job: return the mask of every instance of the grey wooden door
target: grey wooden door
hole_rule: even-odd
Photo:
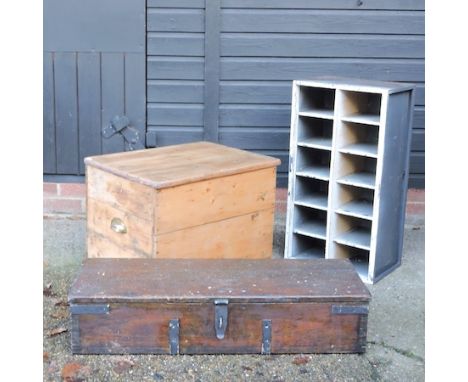
[[[279,184],[284,186],[287,180],[291,92],[292,79],[308,79],[316,76],[331,75],[412,83],[416,84],[416,105],[414,111],[410,186],[424,187],[424,0],[367,0],[362,1],[332,0],[147,0],[147,8],[147,60],[148,119],[147,146],[157,146],[206,139],[275,156],[283,160],[278,172]]]
[[[125,115],[130,119],[130,125],[138,129],[139,141],[136,147],[143,148],[145,144],[146,116],[146,5],[144,0],[44,0],[44,129],[43,134],[44,174],[55,174],[79,175],[84,173],[83,158],[90,155],[127,150],[129,147],[120,133],[108,139],[102,138],[101,131],[104,126],[108,125],[113,117]]]

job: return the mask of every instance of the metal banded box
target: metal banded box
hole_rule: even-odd
[[[279,159],[207,142],[198,142],[151,149],[104,155],[86,158],[88,253],[89,258],[267,258],[272,256],[272,246],[276,179],[276,167],[280,163]]]
[[[365,352],[368,309],[370,294],[354,270],[350,260],[298,260],[268,259],[264,260],[230,259],[195,260],[189,259],[88,259],[71,288],[68,299],[72,317],[71,347],[73,352],[79,354],[112,354],[135,353],[169,354],[324,353],[340,353]]]

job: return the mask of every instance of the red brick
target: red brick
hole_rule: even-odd
[[[406,207],[406,214],[413,215],[424,215],[425,213],[425,203],[408,203]]]
[[[59,194],[62,196],[83,197],[85,197],[86,193],[86,188],[85,184],[77,183],[60,183],[58,186],[59,190]]]
[[[84,213],[83,205],[82,200],[78,199],[68,199],[52,198],[48,198],[43,200],[43,213],[58,213],[79,214]]]
[[[276,200],[277,202],[282,201],[284,201],[283,202],[287,200],[287,189],[285,188],[277,188],[276,191]]]
[[[57,184],[55,183],[43,183],[43,196],[57,196]]]
[[[277,213],[285,214],[287,209],[287,203],[285,202],[277,202],[275,205],[275,209]]]
[[[407,201],[408,203],[415,202],[419,202],[424,203],[425,201],[425,190],[423,189],[409,189],[407,195]]]

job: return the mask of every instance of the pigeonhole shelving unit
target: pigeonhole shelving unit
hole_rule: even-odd
[[[306,259],[321,258],[349,258],[362,278],[366,283],[374,283],[401,264],[411,132],[414,87],[410,85],[357,79],[321,78],[315,80],[293,81],[291,124],[289,180],[285,257]]]

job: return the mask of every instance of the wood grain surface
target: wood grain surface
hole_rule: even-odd
[[[136,182],[158,189],[224,176],[276,166],[281,163],[278,159],[233,148],[208,142],[197,142],[164,147],[154,149],[140,150],[123,153],[118,153],[86,158],[85,162],[89,167],[93,166]]]
[[[292,260],[280,259],[250,260],[240,259],[236,260],[222,259],[201,260],[166,259],[86,259],[82,268],[69,293],[69,303],[106,302],[204,302],[219,298],[227,298],[233,302],[295,302],[299,301],[310,302],[326,301],[367,302],[371,295],[356,273],[349,260]]]

